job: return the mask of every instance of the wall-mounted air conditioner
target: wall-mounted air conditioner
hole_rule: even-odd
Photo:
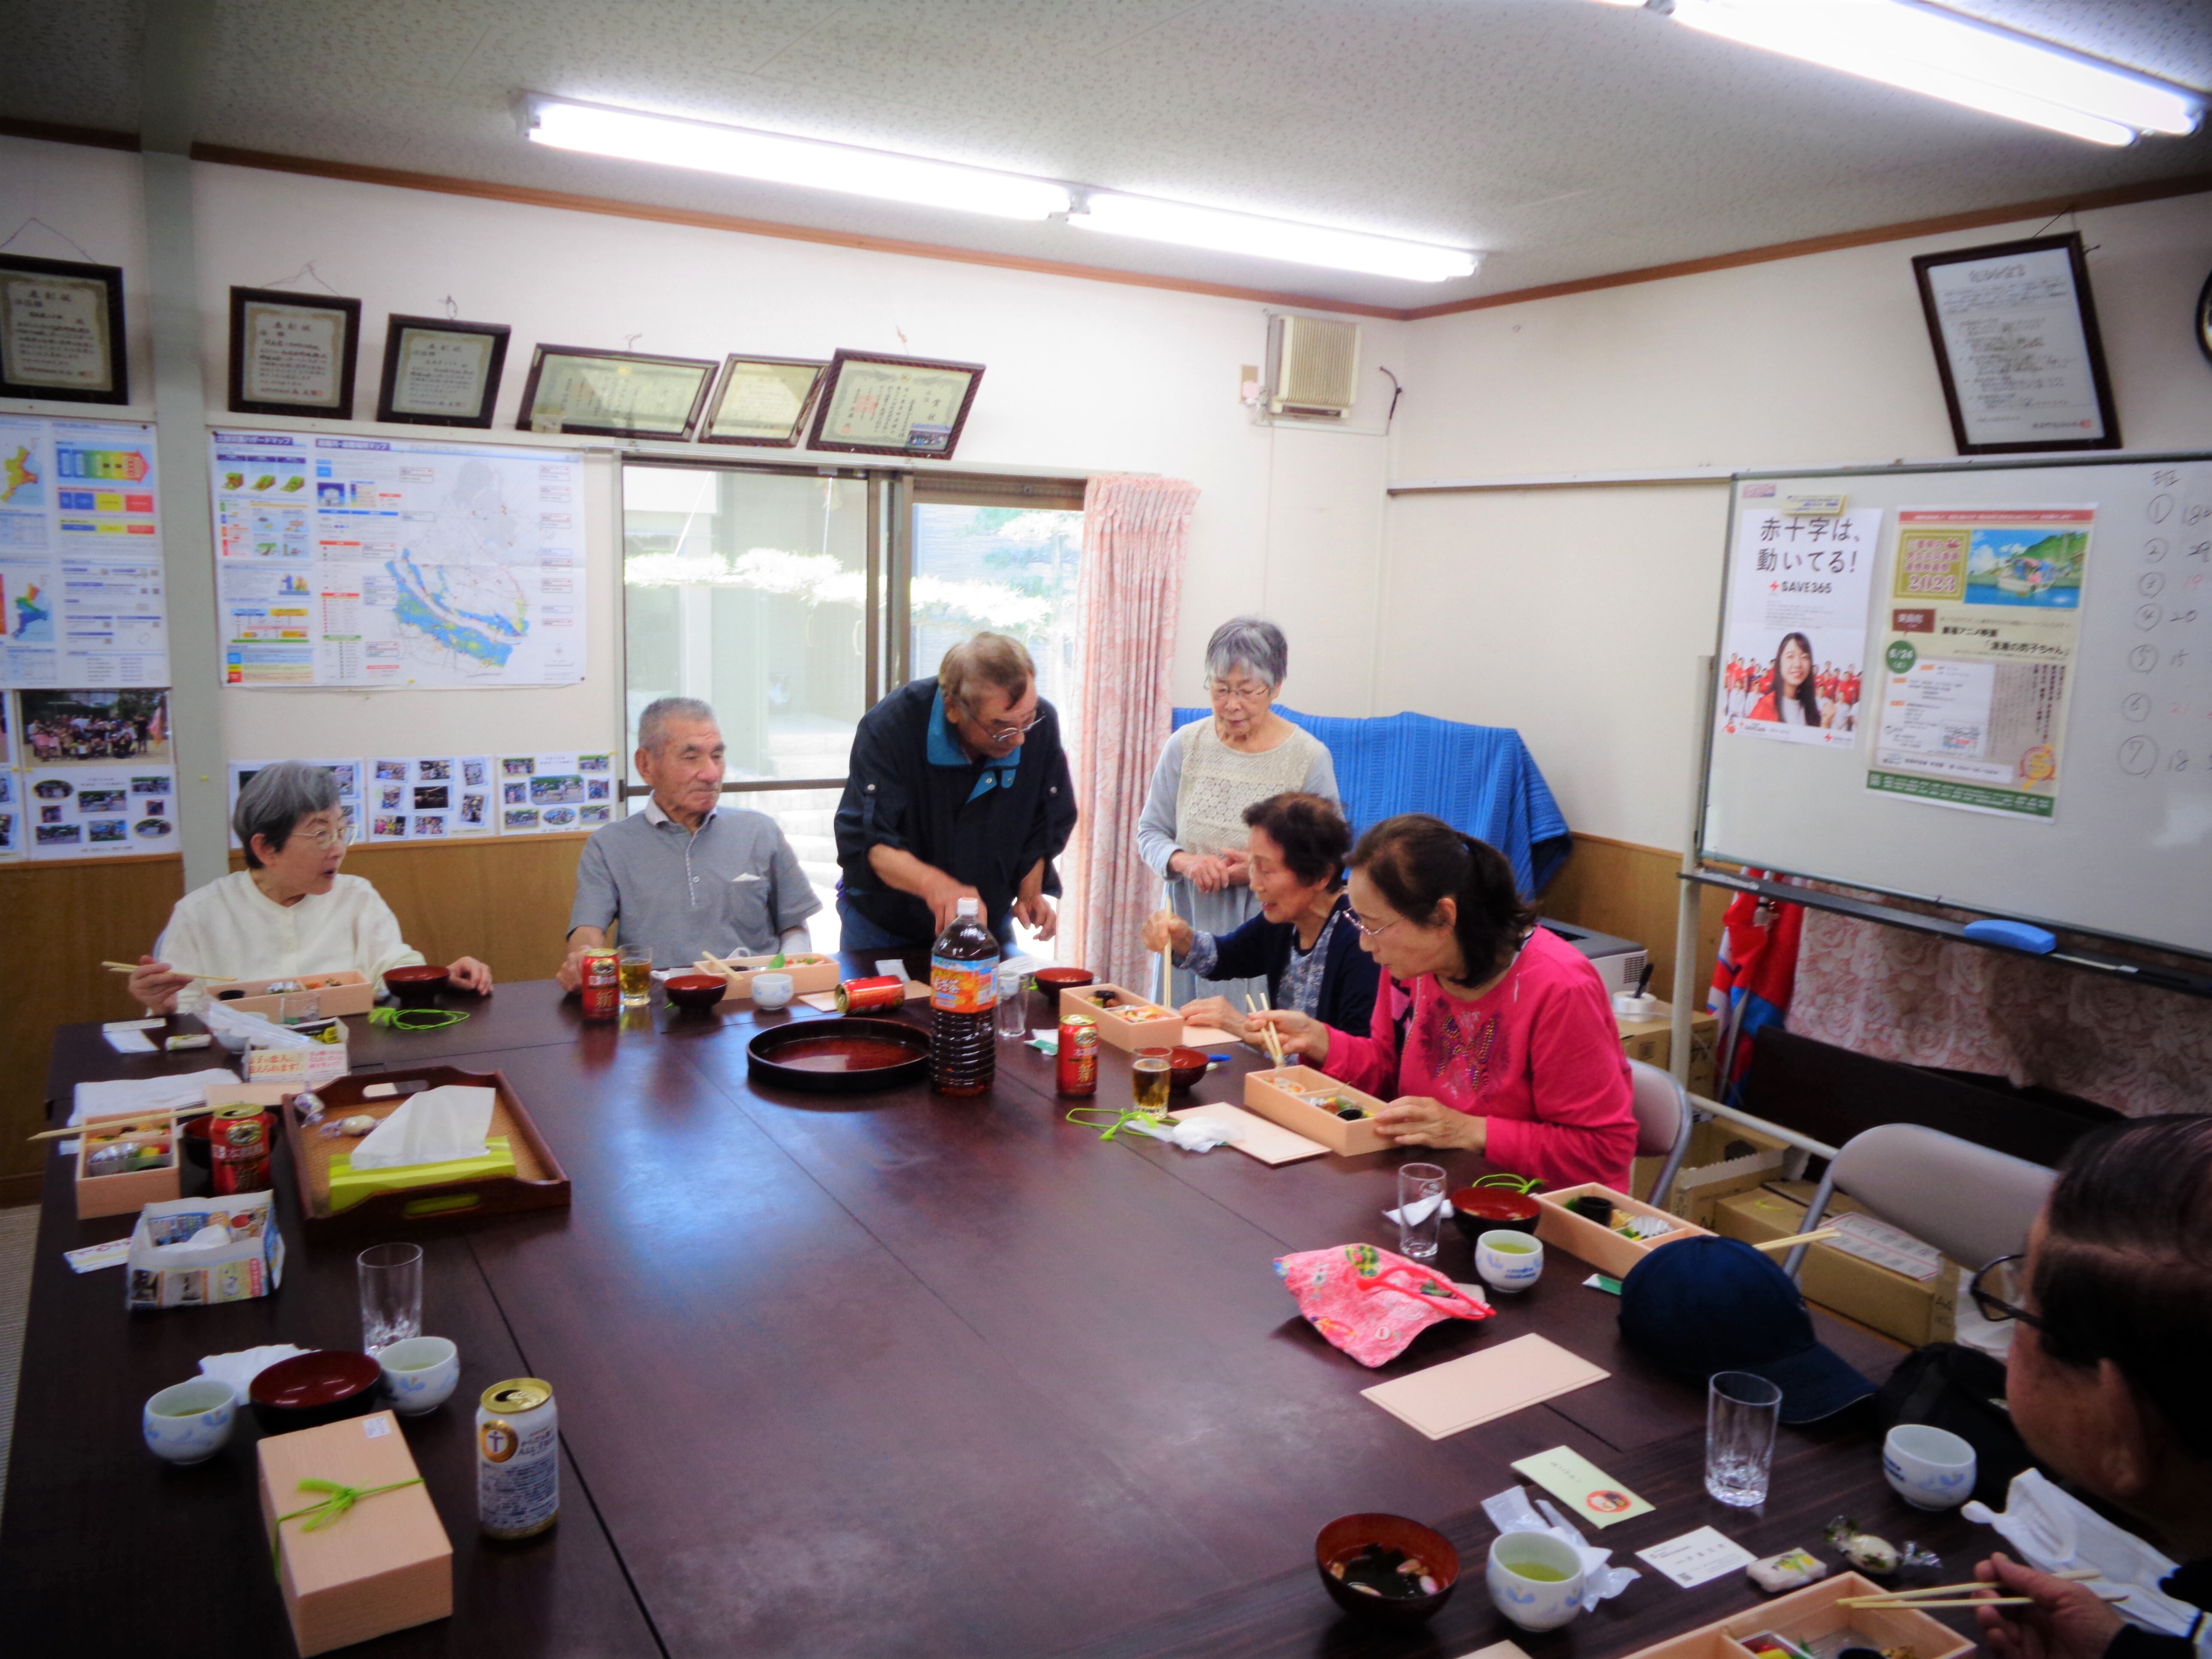
[[[1360,331],[1357,324],[1291,313],[1273,313],[1268,319],[1267,406],[1272,414],[1304,418],[1341,420],[1355,405]]]

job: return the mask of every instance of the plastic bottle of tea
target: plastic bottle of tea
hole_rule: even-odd
[[[1000,942],[981,919],[981,903],[975,897],[957,900],[956,917],[933,944],[931,968],[932,1047],[931,1068],[933,1086],[938,1092],[963,1097],[981,1094],[990,1087],[995,1073],[994,1017],[997,997],[996,969],[1000,955]]]

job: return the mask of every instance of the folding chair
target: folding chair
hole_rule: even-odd
[[[1846,1142],[1832,1160],[1801,1224],[1807,1232],[1819,1228],[1832,1194],[1844,1190],[1869,1212],[1930,1244],[1951,1260],[1972,1269],[2024,1249],[2027,1235],[2056,1177],[2051,1169],[1918,1125],[1891,1122],[1866,1129]],[[1793,1279],[1798,1274],[1808,1245],[1800,1244],[1790,1253],[1784,1267]]]
[[[1645,1062],[1632,1060],[1632,1107],[1638,1123],[1637,1158],[1664,1156],[1665,1160],[1647,1200],[1655,1207],[1662,1208],[1685,1158],[1693,1126],[1693,1114],[1686,1091],[1669,1073]]]

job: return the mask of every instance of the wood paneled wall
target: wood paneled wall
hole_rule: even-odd
[[[1594,836],[1576,835],[1572,856],[1540,896],[1545,916],[1637,941],[1645,945],[1654,969],[1651,990],[1671,1002],[1674,1000],[1676,927],[1680,854]],[[1721,936],[1721,921],[1730,895],[1709,886],[1702,891],[1697,959],[1683,981],[1695,1006],[1703,1006]]]
[[[131,961],[152,947],[182,890],[181,860],[167,858],[0,865],[0,936],[8,940],[7,1019],[0,1024],[0,1204],[33,1200],[44,1166],[44,1154],[23,1138],[42,1127],[50,1033],[57,1024],[131,1018],[140,1012],[125,994],[123,979],[97,965],[104,960]],[[498,981],[550,978],[562,958],[581,835],[465,840],[435,845],[356,848],[347,858],[346,871],[370,880],[392,908],[408,942],[437,963],[471,954],[488,962]]]

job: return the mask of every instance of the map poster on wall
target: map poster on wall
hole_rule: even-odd
[[[165,586],[158,517],[159,498],[153,428],[142,423],[62,420],[0,416],[0,686],[56,687],[78,685],[165,686],[168,682]]]
[[[2057,798],[2067,706],[2078,647],[2081,592],[2095,514],[2094,506],[1972,509],[1901,509],[1882,641],[1886,678],[1869,788],[1954,808],[2050,820]]]
[[[581,680],[585,664],[583,467],[574,453],[294,434],[216,432],[210,439],[220,616],[225,640],[225,684],[243,687],[432,688],[568,684]]]
[[[1747,482],[1736,513],[1736,544],[1730,562],[1729,629],[1720,671],[1718,720],[1722,734],[1850,750],[1856,744],[1874,562],[1878,556],[1882,513],[1878,508],[1826,515],[1778,513],[1772,483]]]
[[[611,822],[616,815],[617,777],[611,752],[510,755],[495,757],[494,775],[498,792],[501,833],[527,834],[592,830]]]
[[[490,833],[493,826],[491,762],[486,756],[426,757],[371,757],[365,762],[368,797],[367,841],[375,843],[459,838]]]
[[[30,856],[34,860],[173,852],[176,846],[174,773],[164,765],[33,769],[22,777]]]

